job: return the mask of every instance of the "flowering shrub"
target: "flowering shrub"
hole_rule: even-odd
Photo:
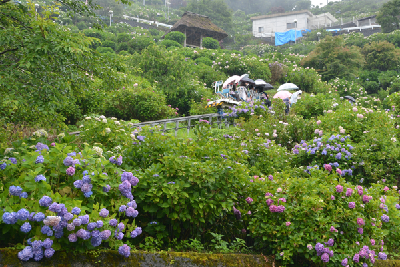
[[[131,238],[135,237],[141,233],[141,228],[136,226],[128,217],[137,217],[136,204],[131,193],[132,187],[140,181],[129,172],[125,172],[118,168],[122,161],[122,156],[116,160],[100,157],[94,148],[87,146],[80,151],[72,144],[58,144],[46,145],[46,139],[41,137],[22,141],[12,150],[13,157],[6,156],[2,161],[0,175],[4,182],[0,192],[1,205],[0,210],[0,222],[3,237],[10,243],[22,243],[27,246],[17,255],[23,261],[31,259],[38,261],[44,257],[51,257],[55,251],[62,249],[84,251],[88,248],[98,247],[102,242],[107,242],[114,249],[122,246],[125,232],[132,231]],[[127,203],[129,207],[126,213],[118,213],[118,207]],[[121,221],[117,230],[113,222]],[[82,245],[77,247],[74,243],[79,240]]]
[[[337,266],[343,262],[347,264],[363,263],[372,264],[378,259],[386,259],[384,240],[395,241],[386,229],[391,229],[400,223],[398,215],[393,204],[382,206],[382,201],[398,201],[398,196],[396,190],[385,190],[384,186],[374,185],[370,188],[355,187],[351,184],[347,183],[336,174],[327,175],[321,170],[315,170],[308,179],[290,177],[290,173],[275,174],[272,180],[264,180],[256,179],[248,185],[248,196],[254,200],[250,205],[244,201],[235,207],[243,212],[251,209],[251,215],[244,220],[249,222],[248,229],[259,245],[265,250],[270,251],[285,264],[298,264],[303,261],[310,260],[317,264],[327,266]],[[358,188],[358,193],[348,193],[354,190]],[[345,193],[342,188],[348,188]],[[349,203],[356,206],[349,207]],[[367,202],[363,196],[367,196]]]

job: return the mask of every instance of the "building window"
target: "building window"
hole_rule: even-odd
[[[263,33],[264,32],[264,28],[263,27],[259,27],[258,29],[258,33]]]
[[[296,25],[295,25],[294,21],[293,23],[287,23],[287,29],[294,29]]]

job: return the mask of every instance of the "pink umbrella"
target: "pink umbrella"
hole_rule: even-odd
[[[226,89],[230,83],[236,83],[236,80],[240,78],[240,76],[236,75],[234,75],[230,77],[223,83],[223,87],[221,88]]]
[[[283,100],[283,99],[291,97],[292,94],[290,92],[286,91],[281,91],[277,93],[272,97],[275,98],[279,98]]]

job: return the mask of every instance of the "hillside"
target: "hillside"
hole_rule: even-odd
[[[335,17],[339,19],[342,17],[343,19],[355,17],[365,17],[377,13],[380,7],[385,3],[389,1],[389,0],[343,0],[339,2],[329,2],[329,4],[321,8],[318,7],[311,9],[311,12],[316,15],[323,13],[328,12],[335,16]]]

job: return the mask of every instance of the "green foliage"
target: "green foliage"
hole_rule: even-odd
[[[162,92],[157,91],[155,88],[139,86],[141,87],[128,88],[112,92],[111,92],[107,99],[107,102],[105,111],[105,115],[111,117],[116,117],[120,119],[127,120],[135,119],[141,121],[153,121],[167,118],[175,115],[175,111],[166,105],[165,97]]]
[[[202,43],[204,48],[211,49],[217,49],[221,46],[219,46],[219,42],[216,40],[210,37],[206,37],[202,39],[204,40],[203,41]]]
[[[400,49],[395,47],[394,45],[386,41],[380,42],[373,42],[370,44],[365,45],[361,51],[365,58],[366,62],[366,68],[371,69],[376,69],[381,71],[385,71],[399,68],[400,54]]]
[[[337,77],[342,78],[344,77],[349,78],[354,77],[357,73],[359,69],[363,64],[364,60],[358,48],[356,47],[347,48],[344,44],[344,39],[341,37],[332,37],[328,36],[317,45],[317,48],[301,61],[301,64],[306,67],[312,67],[317,70],[324,80],[329,80]]]
[[[327,95],[321,94],[313,95],[303,94],[299,100],[294,104],[292,106],[293,111],[297,116],[301,116],[305,119],[309,119],[313,117],[315,118],[324,114],[323,112],[333,108],[334,100],[330,97],[325,96]]]
[[[117,36],[117,43],[122,43],[130,41],[132,38],[129,34],[125,33],[118,33]]]
[[[96,50],[100,53],[102,54],[109,53],[115,53],[113,49],[110,47],[98,47]]]
[[[178,31],[172,31],[165,35],[165,40],[171,40],[176,42],[183,46],[184,42],[186,38],[185,34]]]
[[[165,39],[165,41],[164,39],[161,43],[160,41],[160,45],[162,45],[166,47],[167,48],[174,47],[178,47],[178,48],[182,47],[182,45],[176,41],[172,40]]]
[[[376,18],[378,23],[382,26],[382,32],[387,33],[400,29],[400,21],[398,17],[400,14],[400,1],[398,0],[391,0],[383,5],[379,11],[377,18]]]
[[[323,29],[318,29],[316,30],[312,30],[311,32],[307,32],[305,40],[308,41],[319,41],[323,39],[327,36],[332,36],[332,32],[327,31]]]
[[[146,37],[135,37],[135,38],[129,41],[128,44],[128,52],[132,54],[133,54],[136,52],[140,52],[144,49],[154,44],[154,40],[150,38]]]
[[[116,43],[112,41],[107,40],[103,42],[102,41],[102,46],[104,47],[108,47],[112,49],[113,50],[117,49],[116,48]]]

